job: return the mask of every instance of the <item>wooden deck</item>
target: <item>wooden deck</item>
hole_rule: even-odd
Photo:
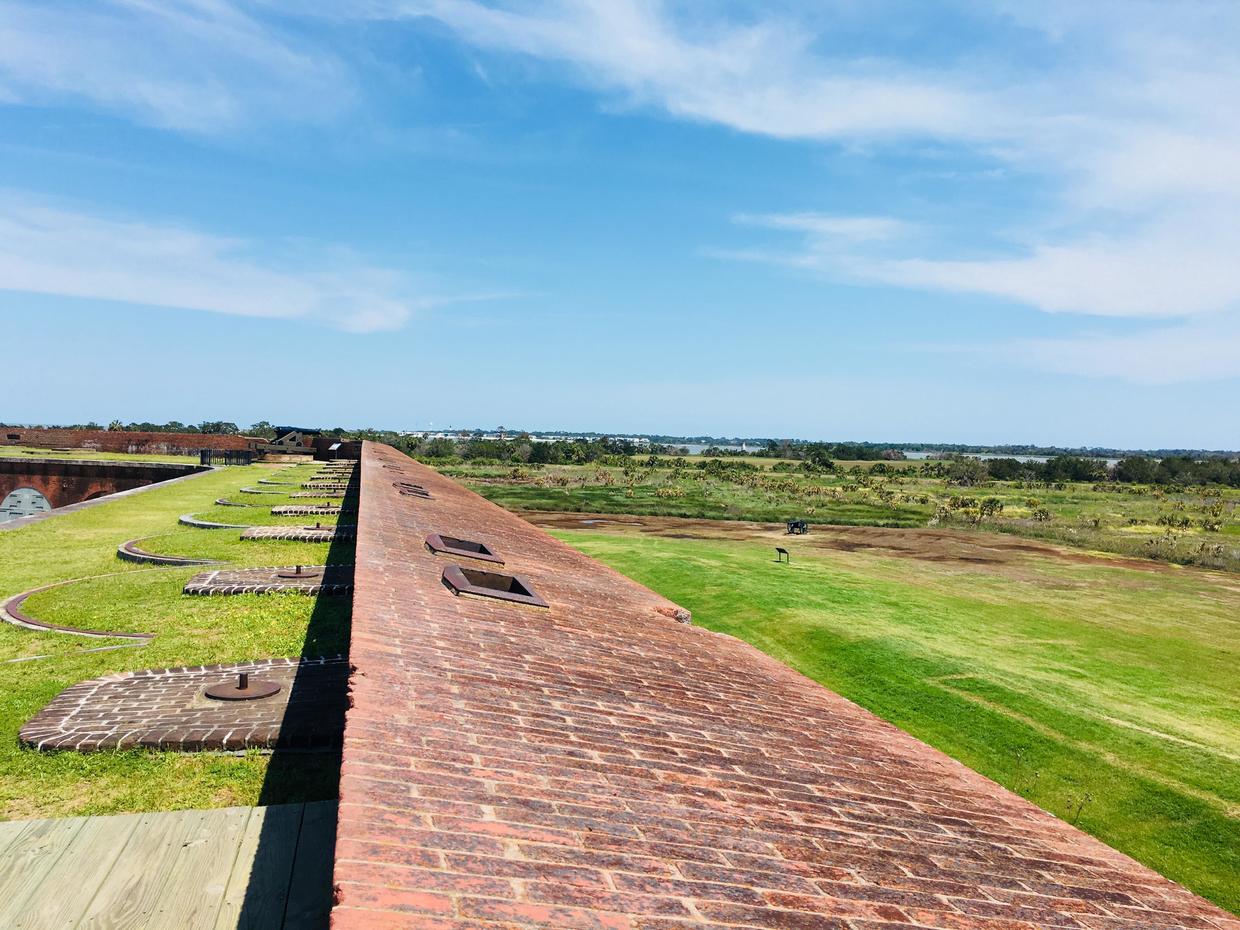
[[[336,802],[5,822],[0,822],[0,926],[9,930],[133,930],[137,928],[228,930],[233,928],[315,930],[327,928],[331,901]]]

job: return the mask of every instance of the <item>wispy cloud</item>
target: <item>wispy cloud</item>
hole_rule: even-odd
[[[206,311],[245,316],[313,321],[357,333],[397,329],[419,311],[457,298],[432,292],[405,273],[366,264],[345,251],[285,242],[282,255],[272,257],[270,245],[210,234],[181,226],[113,218],[65,208],[12,194],[0,196],[0,289],[123,302],[154,307]]]
[[[722,124],[738,130],[789,139],[919,134],[973,137],[1003,114],[994,110],[985,91],[962,74],[944,75],[889,59],[822,60],[810,50],[816,36],[793,17],[766,14],[731,21],[721,14],[677,18],[664,4],[647,0],[598,0],[594,3],[556,0],[503,7],[465,0],[371,0],[350,6],[353,15],[393,20],[435,20],[478,48],[529,56],[571,67],[581,82],[615,95],[630,106],[654,106],[674,116]]]
[[[477,48],[531,57],[568,68],[577,80],[632,105],[776,138],[840,140],[881,146],[921,136],[948,143],[987,161],[1042,178],[1050,191],[1025,237],[1000,244],[1009,230],[945,230],[953,240],[991,241],[988,258],[925,253],[915,241],[877,255],[874,247],[906,238],[911,226],[901,219],[787,212],[737,217],[738,222],[799,234],[800,249],[732,248],[710,254],[817,269],[825,273],[907,287],[991,294],[1050,312],[1142,317],[1183,316],[1223,311],[1240,301],[1240,276],[1234,218],[1240,203],[1240,17],[1234,5],[1203,3],[1192,16],[1158,3],[1010,4],[983,24],[978,47],[929,63],[859,51],[851,55],[821,51],[832,27],[831,13],[816,17],[794,5],[691,16],[655,0],[574,3],[561,0],[498,6],[467,0],[373,0],[353,9],[368,16],[435,20]],[[1016,27],[1037,38],[1045,58],[1036,64],[998,66],[984,55],[986,40]]]
[[[919,243],[910,233],[916,227],[895,219],[794,214],[768,216],[761,225],[798,234],[799,240],[793,247],[732,251],[729,255],[808,269],[830,277],[909,288],[987,294],[1050,312],[1124,318],[1188,317],[1221,313],[1240,306],[1240,233],[1228,209],[1202,209],[1198,211],[1160,215],[1156,221],[1117,233],[1091,233],[1053,243],[1012,244],[1013,256],[978,259],[931,259],[909,254]]]
[[[294,6],[274,0],[10,0],[0,8],[0,101],[35,104],[76,102],[169,129],[208,133],[261,124],[265,118],[315,120],[338,113],[355,99],[356,69],[382,66],[383,51],[365,63],[332,36],[361,21],[381,21],[411,30],[448,32],[466,45],[479,78],[498,94],[511,73],[489,65],[502,56],[540,63],[536,73],[591,88],[609,110],[641,111],[775,139],[847,144],[858,152],[885,151],[925,139],[1007,178],[1038,179],[1042,196],[1016,220],[1005,210],[1002,229],[950,225],[951,204],[936,204],[935,223],[890,215],[884,201],[832,213],[830,191],[806,191],[805,201],[733,217],[758,240],[750,247],[711,250],[720,257],[776,263],[841,279],[916,289],[987,295],[1049,313],[1131,320],[1132,333],[1019,343],[1018,350],[1030,364],[1120,374],[1138,367],[1161,339],[1180,348],[1167,370],[1193,377],[1232,377],[1221,344],[1235,345],[1240,297],[1240,7],[1227,0],[1202,0],[1189,6],[1152,0],[1005,2],[981,11],[964,4],[945,8],[972,21],[934,52],[910,52],[911,44],[840,41],[843,21],[854,35],[890,35],[888,5],[782,3],[679,6],[655,0],[499,0],[323,0]],[[254,245],[189,230],[0,203],[0,285],[248,314],[306,317],[372,330],[397,325],[420,303],[406,277],[344,256],[304,274],[257,254]],[[342,29],[294,29],[310,15]],[[1007,57],[1004,41],[1014,42],[1030,54]]]
[[[877,216],[845,216],[817,213],[798,213],[739,214],[732,219],[738,224],[764,227],[772,229],[801,232],[817,241],[852,242],[885,241],[909,235],[915,228],[914,224],[889,217]]]
[[[150,125],[205,133],[235,130],[263,120],[317,120],[337,112],[352,98],[350,70],[329,50],[291,39],[269,21],[257,19],[229,0],[9,0],[0,7],[0,101],[41,105],[66,103],[85,104]]]

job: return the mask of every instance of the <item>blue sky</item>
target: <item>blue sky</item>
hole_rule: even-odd
[[[400,427],[467,425],[852,439],[1240,447],[1240,10],[1234,3],[777,3],[535,2],[506,5],[444,0],[339,0],[293,4],[220,0],[6,0],[0,4],[0,320],[4,321],[0,419],[23,422],[234,419]]]

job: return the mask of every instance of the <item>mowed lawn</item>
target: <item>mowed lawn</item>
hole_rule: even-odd
[[[143,536],[142,547],[152,552],[222,559],[239,566],[255,566],[352,560],[350,546],[275,541],[241,542],[238,530],[203,530],[177,526],[182,513],[228,511],[231,518],[252,513],[271,523],[269,507],[290,502],[285,496],[243,496],[238,489],[269,477],[302,481],[316,468],[306,465],[278,473],[270,467],[253,466],[222,469],[18,529],[0,531],[0,599],[45,584],[70,579],[84,579],[31,596],[23,609],[40,620],[89,629],[155,633],[149,644],[136,648],[125,640],[42,633],[0,622],[0,819],[226,806],[334,797],[337,760],[331,753],[304,754],[304,764],[283,766],[278,785],[267,779],[269,756],[258,752],[242,754],[156,752],[44,753],[18,748],[18,728],[64,688],[83,680],[117,672],[157,667],[219,663],[274,656],[327,655],[348,651],[349,598],[316,599],[295,594],[189,598],[180,592],[188,577],[203,568],[152,568],[117,559],[116,548],[125,540]],[[253,501],[257,507],[213,508],[217,496]],[[278,522],[305,524],[306,517],[287,517]],[[106,646],[126,646],[110,651],[91,651]]]
[[[814,549],[812,536],[786,543],[793,552],[791,564],[776,564],[771,542],[663,538],[632,533],[562,530],[556,536],[691,609],[698,625],[737,636],[1202,895],[1240,913],[1240,577],[1151,563],[1147,569],[1034,555],[991,565]]]
[[[199,455],[138,454],[106,452],[84,449],[57,449],[16,445],[0,446],[0,457],[9,458],[56,459],[70,459],[88,461],[160,462],[164,463],[195,464],[199,462]]]

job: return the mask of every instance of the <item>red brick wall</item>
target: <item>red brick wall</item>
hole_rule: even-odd
[[[178,465],[159,466],[115,465],[107,463],[25,460],[0,461],[0,501],[15,489],[27,487],[36,489],[47,498],[54,509],[105,495],[144,486],[190,473],[193,469]]]
[[[40,448],[89,449],[107,452],[143,454],[174,454],[196,455],[201,449],[208,448],[216,450],[242,450],[250,448],[256,440],[244,436],[146,432],[49,429],[8,427],[0,429],[0,445],[19,445]]]
[[[334,436],[320,436],[314,438],[315,459],[325,460],[333,458],[342,459],[356,459],[360,457],[361,451],[361,442],[357,440],[340,439]],[[331,446],[339,443],[340,448],[334,452],[329,451]]]

